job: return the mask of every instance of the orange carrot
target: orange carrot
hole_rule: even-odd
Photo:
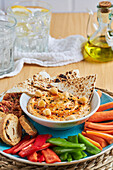
[[[102,95],[102,91],[98,90],[97,91],[97,92],[100,98],[101,98]]]
[[[113,108],[113,102],[108,102],[110,103],[107,103],[100,105],[98,110],[96,111],[98,112],[102,111]]]
[[[107,131],[102,131],[98,130],[100,132],[109,134],[113,135],[113,130],[108,130],[110,131],[105,130]],[[84,128],[85,133],[87,131],[98,131],[94,129],[89,128]]]
[[[104,121],[113,120],[113,110],[109,110],[111,111],[97,112],[96,112],[87,120],[90,122],[100,122]]]
[[[99,143],[98,143],[91,139],[87,137],[85,137],[87,140],[97,147],[101,150],[102,150],[102,148]]]
[[[84,127],[84,131],[88,131],[86,130],[91,131],[97,131],[95,129],[89,128],[85,126]]]
[[[104,131],[109,130],[113,130],[113,125],[105,125],[97,123],[87,122],[85,122],[85,127],[92,128],[92,129]]]
[[[113,122],[106,122],[102,123],[98,123],[100,124],[105,125],[113,125]]]
[[[94,136],[96,135],[91,135],[85,132],[82,132],[83,135],[97,142],[101,145],[102,148],[106,147],[108,145],[107,141],[100,137]]]
[[[108,134],[95,131],[86,131],[86,133],[100,137],[104,139],[110,144],[112,144],[113,142],[113,135]]]

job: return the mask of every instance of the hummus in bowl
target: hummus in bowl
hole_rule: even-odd
[[[38,96],[33,97],[28,101],[27,108],[28,112],[37,117],[44,119],[56,121],[66,121],[78,119],[83,117],[89,114],[90,112],[90,104],[88,104],[88,99],[85,97],[78,98],[67,92],[63,92],[63,93],[56,91],[58,90],[54,87],[50,89],[50,92],[43,91],[43,92],[39,90],[37,92]]]
[[[84,122],[98,110],[100,103],[100,98],[96,91],[94,90],[91,102],[90,103],[89,105],[87,102],[87,98],[77,98],[68,93],[61,93],[57,92],[57,93],[53,95],[51,92],[42,92],[41,96],[39,97],[40,91],[37,95],[37,97],[31,97],[28,95],[24,93],[22,95],[20,99],[20,104],[22,109],[31,119],[40,124],[48,127],[53,128],[60,130],[64,129],[68,129],[72,127],[80,124]]]

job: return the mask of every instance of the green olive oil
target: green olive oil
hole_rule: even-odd
[[[97,37],[94,39],[87,42],[84,46],[83,52],[84,58],[84,59],[88,61],[101,62],[107,62],[113,60],[113,49],[107,44],[105,36],[100,36],[98,37]]]

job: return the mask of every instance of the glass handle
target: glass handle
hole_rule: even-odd
[[[89,15],[87,24],[86,31],[87,38],[89,38],[90,37],[89,32],[89,27],[91,18],[93,15],[93,11],[91,9],[87,9]]]
[[[91,37],[90,36],[94,34],[95,36],[94,32],[97,32],[98,28],[98,24],[97,26],[96,22],[94,22],[94,14],[92,10],[90,9],[88,9],[89,16],[88,19],[86,30],[87,38],[90,39]]]

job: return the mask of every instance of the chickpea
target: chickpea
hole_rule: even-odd
[[[42,92],[39,90],[38,89],[35,93],[35,94],[37,97],[41,97],[42,96]]]
[[[66,98],[70,97],[69,96],[69,93],[67,91],[63,93]]]
[[[85,97],[81,97],[78,101],[83,104],[86,104],[88,101],[89,100]]]
[[[67,117],[66,120],[75,120],[76,119],[74,115],[71,115]]]
[[[59,94],[58,93],[58,92],[57,88],[53,87],[50,89],[50,93],[54,94],[55,95]]]
[[[45,109],[44,111],[43,109],[43,114],[46,116],[51,116],[51,110],[49,109]]]
[[[46,102],[42,101],[44,100],[39,100],[38,102],[38,106],[41,107],[45,107],[46,106]]]

